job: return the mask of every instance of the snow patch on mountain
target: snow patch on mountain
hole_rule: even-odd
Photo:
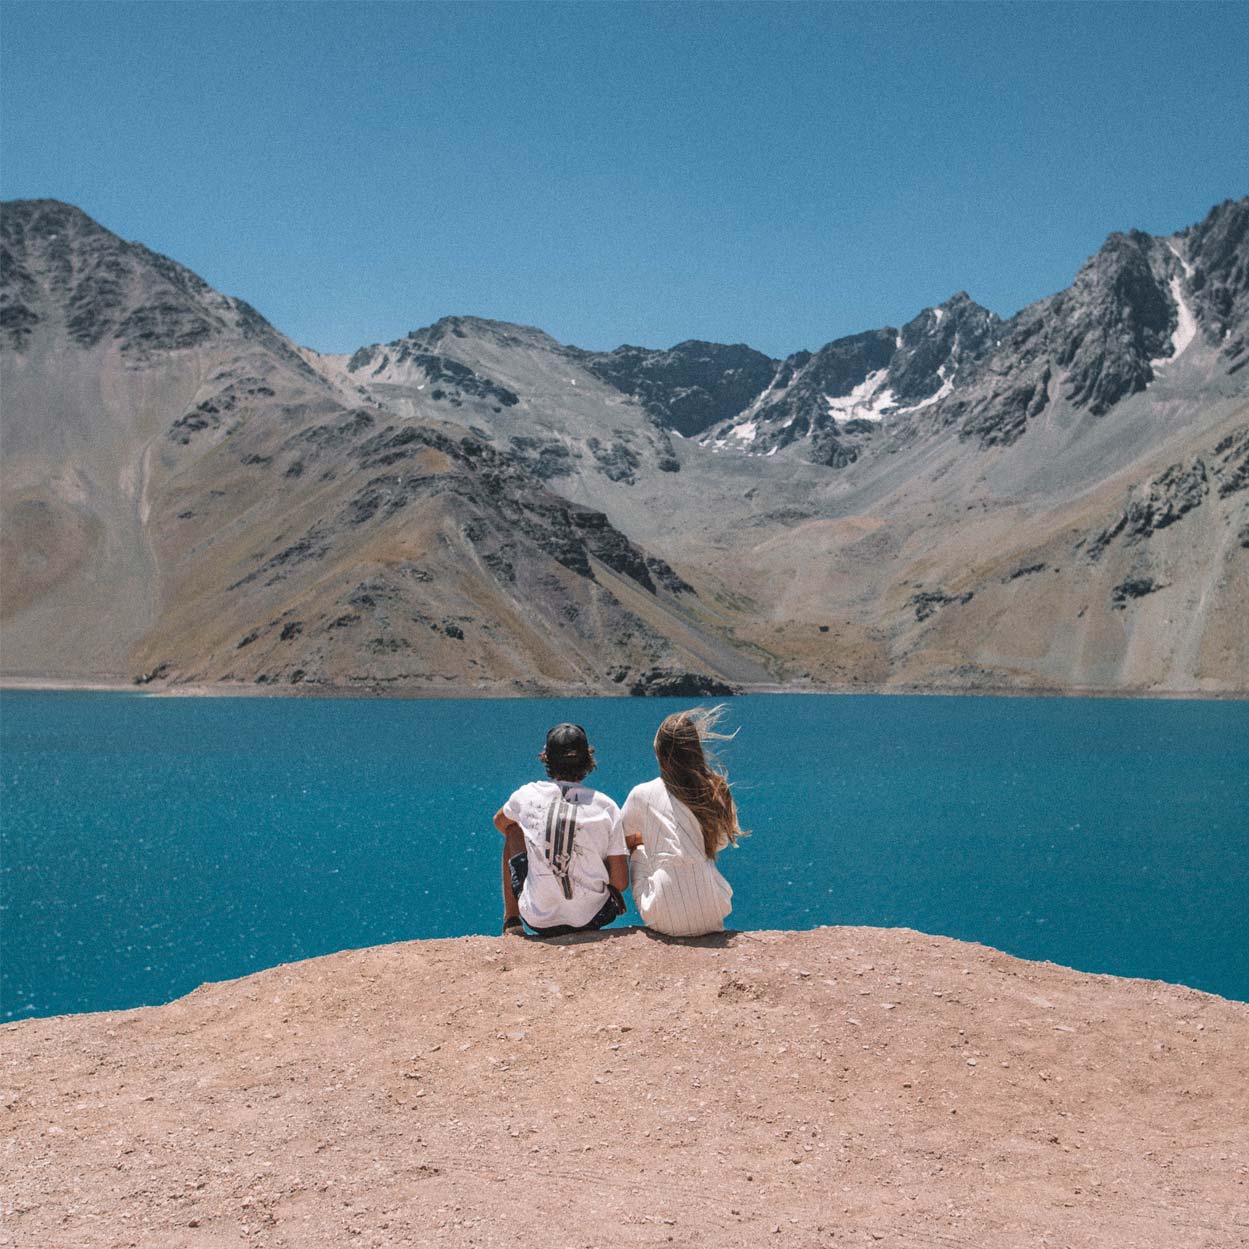
[[[739,441],[745,443],[753,442],[758,432],[757,421],[745,421],[731,427],[725,436],[726,441]]]
[[[1193,268],[1172,240],[1167,240],[1167,245],[1176,258],[1180,263],[1182,267],[1186,278],[1191,278],[1193,273]]]
[[[892,392],[885,383],[890,371],[886,368],[869,373],[862,383],[843,396],[823,395],[830,414],[839,420],[860,420],[879,421],[897,405]]]
[[[1168,355],[1151,360],[1150,366],[1155,372],[1163,366],[1176,360],[1195,338],[1197,333],[1197,324],[1196,319],[1183,294],[1181,279],[1177,276],[1171,279],[1169,289],[1177,311],[1177,324],[1170,341],[1171,349]]]

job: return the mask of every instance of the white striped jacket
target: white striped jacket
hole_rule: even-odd
[[[634,787],[622,807],[621,822],[625,836],[640,835],[641,843],[631,855],[632,892],[639,914],[647,926],[671,936],[694,936],[723,930],[725,918],[731,911],[732,888],[705,853],[701,828],[691,810],[670,795],[660,778]]]

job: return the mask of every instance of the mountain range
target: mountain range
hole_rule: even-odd
[[[1004,320],[961,292],[909,319],[775,359],[744,345],[686,341],[664,350],[627,346],[599,353],[561,344],[539,329],[461,315],[339,356],[296,345],[243,300],[220,293],[179,263],[116,236],[74,206],[46,199],[0,206],[0,667],[5,675],[311,692],[716,694],[731,689],[885,689],[1245,693],[1249,674],[1249,198],[1225,202],[1173,237],[1113,233],[1067,287]]]

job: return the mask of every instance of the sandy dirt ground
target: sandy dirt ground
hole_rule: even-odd
[[[837,928],[804,933],[742,933],[680,945],[634,930],[544,944],[515,937],[416,942],[334,955],[203,988],[166,1007],[14,1023],[3,1028],[3,1243],[33,1249],[388,1246],[661,1247],[878,1245],[903,1249],[1085,1249],[1228,1249],[1249,1244],[1249,1006],[1165,984],[1093,976],[911,931]]]

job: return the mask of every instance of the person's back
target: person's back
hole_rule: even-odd
[[[668,792],[661,777],[633,788],[622,809],[622,822],[631,850],[632,891],[639,914],[646,926],[671,936],[692,936],[722,930],[724,918],[731,912],[732,889],[705,851],[701,827],[692,812]]]
[[[503,883],[505,932],[520,928],[520,919],[541,936],[602,927],[625,910],[620,891],[628,887],[627,855],[616,802],[583,782],[594,766],[593,753],[580,726],[560,725],[551,731],[541,757],[550,778],[524,784],[507,799],[493,821],[505,837]]]
[[[609,879],[607,858],[625,853],[619,826],[620,812],[615,802],[608,796],[582,783],[545,779],[524,784],[510,796],[502,809],[504,816],[519,825],[523,831],[528,867],[518,902],[521,917],[535,930],[563,927],[580,928],[592,920],[607,898]],[[558,877],[548,849],[547,827],[553,806],[561,800],[575,811],[575,822],[565,877],[567,889]]]
[[[716,855],[742,835],[726,778],[707,762],[703,738],[721,737],[712,731],[721,709],[676,713],[663,721],[654,742],[660,777],[633,788],[622,810],[622,825],[632,858],[633,894],[640,915],[647,926],[671,936],[694,936],[722,930],[724,920],[731,910],[732,889],[716,867]]]

